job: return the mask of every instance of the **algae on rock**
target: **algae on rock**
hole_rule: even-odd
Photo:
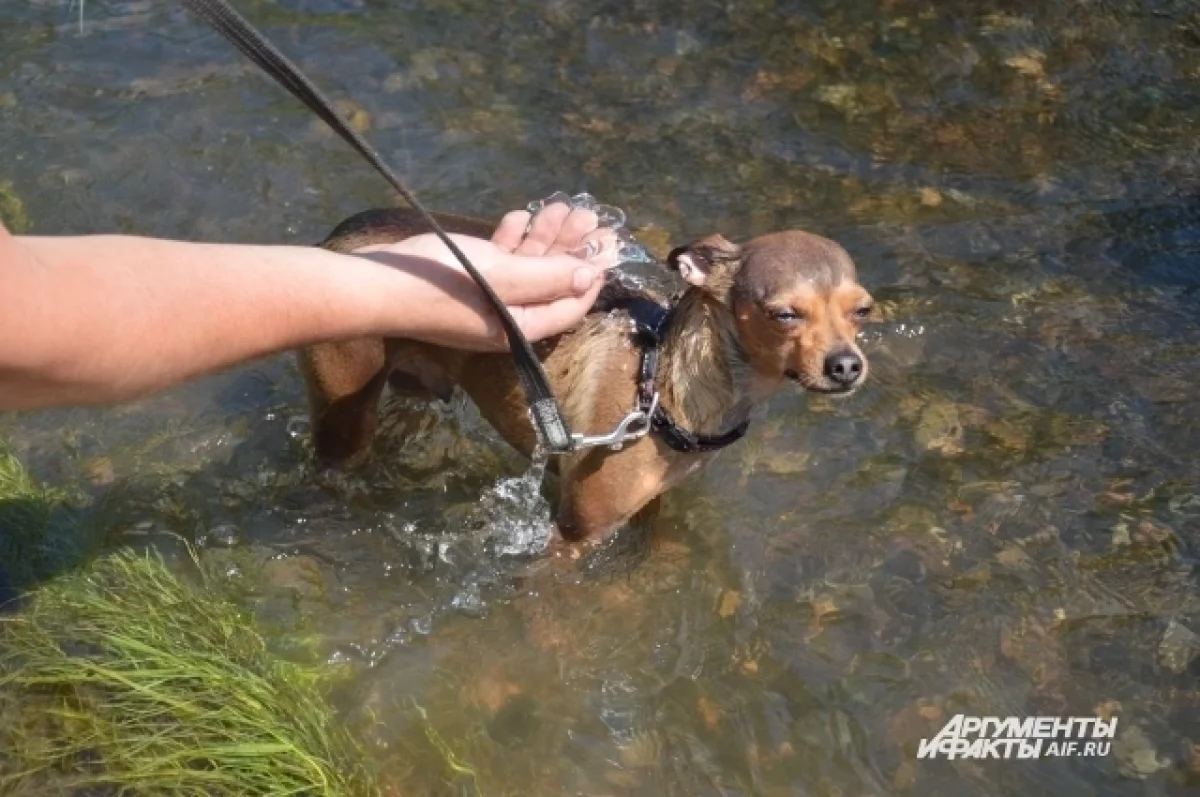
[[[18,234],[25,232],[29,225],[28,218],[24,203],[16,193],[11,182],[0,180],[0,221],[11,233]]]

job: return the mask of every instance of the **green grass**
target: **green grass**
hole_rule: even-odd
[[[251,619],[206,585],[193,586],[172,572],[158,556],[124,551],[98,556],[97,536],[65,492],[37,485],[15,458],[0,448],[0,562],[5,564],[9,586],[26,592],[16,614],[0,614],[0,795],[271,795],[374,796],[381,790],[363,752],[342,725],[324,695],[326,670],[300,667],[274,657]]]
[[[0,619],[0,794],[70,793],[72,789],[107,787],[122,795],[378,795],[379,788],[358,746],[341,725],[321,693],[318,673],[272,658],[261,637],[236,608],[178,579],[158,558],[124,551],[100,559],[91,567],[61,577],[36,589],[21,614]]]

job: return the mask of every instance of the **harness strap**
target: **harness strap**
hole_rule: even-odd
[[[636,297],[614,303],[618,307],[625,307],[636,327],[642,351],[638,377],[637,394],[639,409],[648,413],[653,408],[650,420],[652,430],[673,450],[683,453],[701,453],[715,451],[736,442],[745,435],[749,427],[749,420],[720,435],[699,435],[680,427],[661,403],[654,405],[660,351],[672,318],[672,309],[648,298]]]
[[[372,147],[336,113],[328,99],[276,48],[224,0],[183,0],[184,4],[317,115],[369,162],[428,224],[477,284],[500,319],[530,408],[530,414],[542,443],[550,453],[566,453],[573,449],[571,430],[551,389],[542,365],[505,305],[478,271],[432,216],[403,184]]]

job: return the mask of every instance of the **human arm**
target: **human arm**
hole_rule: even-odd
[[[469,348],[502,348],[499,325],[482,301],[482,294],[439,241],[423,235],[362,256],[337,254],[313,247],[195,243],[128,236],[15,237],[0,231],[0,409],[24,409],[63,404],[95,404],[128,400],[262,356],[323,341],[374,335],[407,337]],[[560,332],[580,320],[602,285],[600,265],[563,254],[537,255],[537,248],[561,250],[570,246],[510,248],[519,217],[510,215],[493,242],[455,237],[532,339]],[[572,281],[582,266],[586,285],[578,289]]]

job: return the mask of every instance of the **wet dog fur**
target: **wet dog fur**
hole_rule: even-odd
[[[662,403],[680,426],[698,434],[722,434],[750,416],[790,380],[811,392],[847,396],[867,379],[868,364],[855,339],[871,313],[872,297],[858,282],[852,258],[836,242],[805,232],[786,231],[757,237],[739,246],[716,234],[671,251],[666,264],[686,282],[661,353],[658,383]],[[349,466],[366,455],[377,429],[380,398],[386,385],[403,395],[448,401],[458,386],[475,402],[485,420],[513,447],[528,456],[537,442],[510,354],[464,352],[409,340],[372,338],[316,345],[300,352],[299,363],[306,382],[317,458],[325,466]],[[662,494],[703,467],[713,453],[677,453],[652,433],[619,451],[595,448],[554,459],[561,488],[556,527],[562,542],[598,541],[633,518],[651,513]],[[609,310],[629,289],[610,281],[578,329],[534,345],[572,429],[587,434],[606,434],[634,408],[639,355],[628,319]],[[320,246],[340,252],[397,241],[429,230],[416,213],[402,208],[362,212],[341,223]],[[447,232],[489,238],[495,225],[462,216],[434,214]]]

